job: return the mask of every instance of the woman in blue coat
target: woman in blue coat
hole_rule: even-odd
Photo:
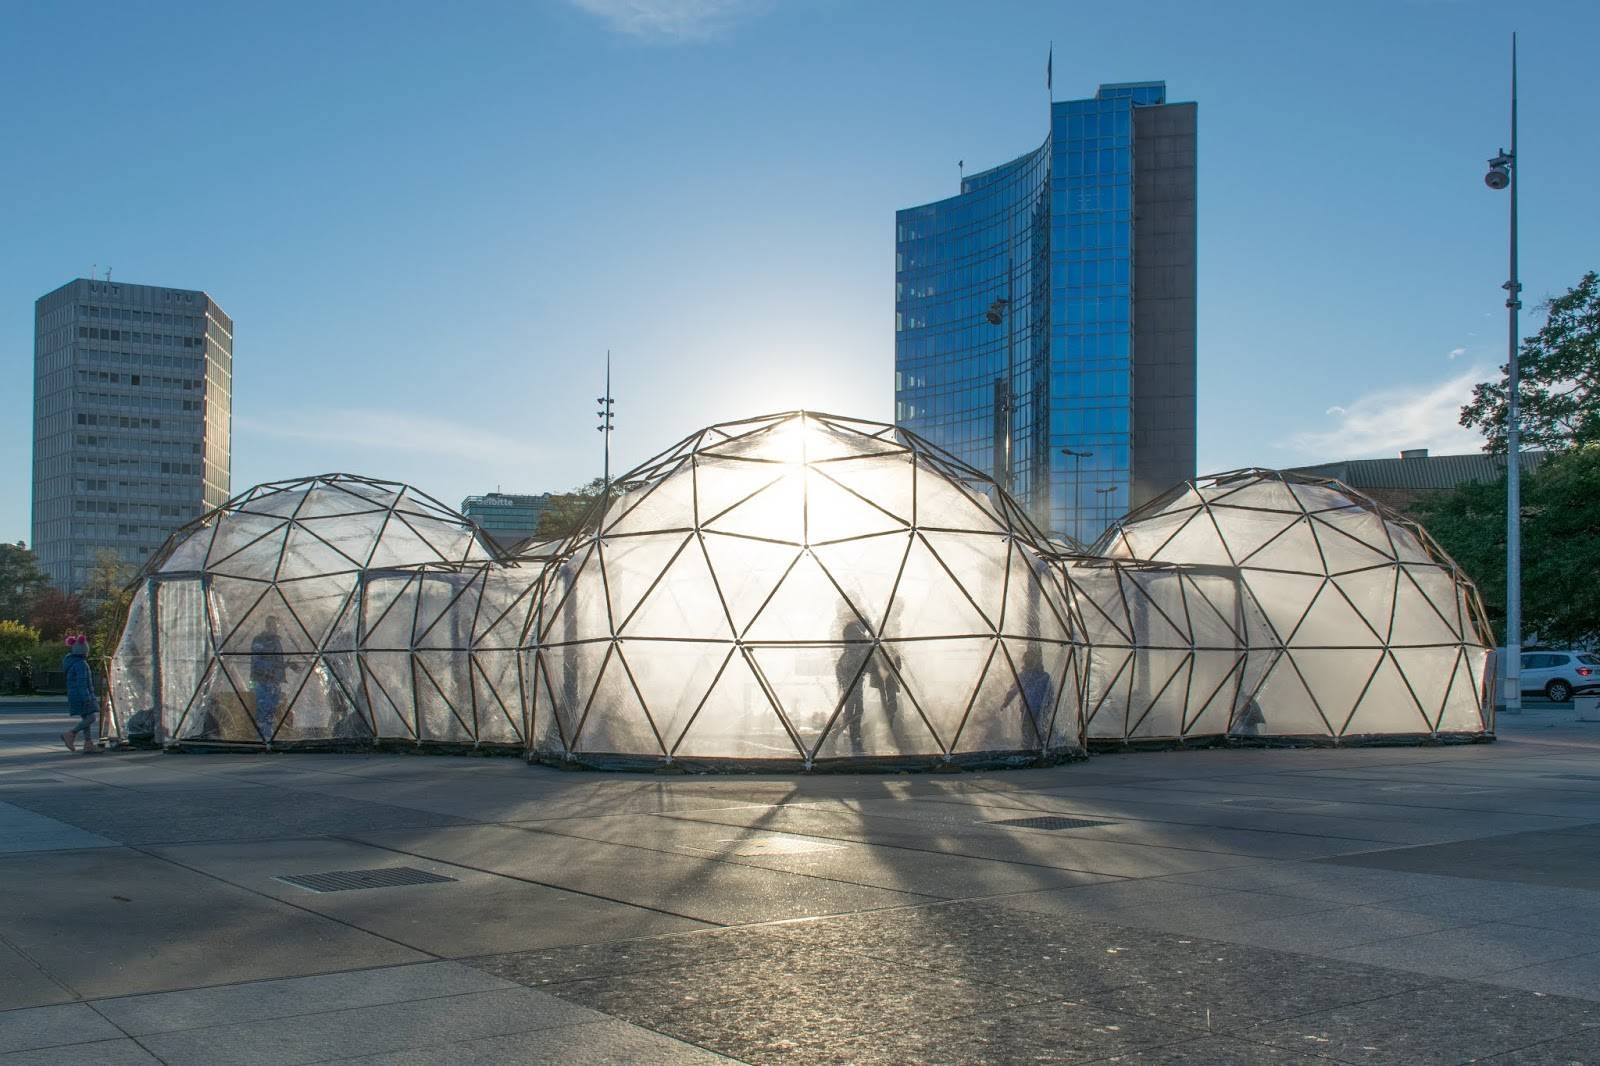
[[[81,633],[67,637],[68,651],[63,661],[63,667],[66,677],[69,714],[79,717],[78,724],[62,734],[62,738],[69,750],[76,750],[76,736],[81,732],[84,738],[83,753],[89,753],[97,750],[94,739],[93,730],[99,711],[91,668],[87,656],[89,639]]]

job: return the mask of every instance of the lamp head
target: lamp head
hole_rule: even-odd
[[[1488,160],[1489,169],[1484,178],[1485,183],[1490,189],[1503,190],[1509,186],[1511,181],[1511,169],[1513,162],[1513,157],[1502,149],[1496,156]]]

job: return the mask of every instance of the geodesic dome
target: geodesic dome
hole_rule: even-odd
[[[520,731],[478,714],[480,690],[520,722],[520,696],[499,663],[487,669],[469,658],[504,601],[520,598],[487,572],[491,555],[465,518],[405,485],[345,475],[328,475],[259,485],[176,532],[143,569],[113,663],[110,687],[114,726],[126,735],[153,734],[164,740],[253,744],[396,738],[470,739],[485,728],[494,739],[519,739]],[[504,643],[514,679],[516,650],[528,609],[525,605]],[[463,611],[487,599],[489,611]]]
[[[1064,597],[1043,556],[1045,542],[1015,504],[982,475],[902,429],[877,423],[799,412],[709,427],[622,477],[601,516],[563,548],[565,559],[548,573],[534,638],[531,750],[540,758],[608,764],[687,762],[810,765],[861,760],[980,761],[1067,753],[1079,749],[1077,654]]]
[[[1236,568],[1081,557],[1060,560],[1086,654],[1083,712],[1086,739],[1091,743],[1166,741],[1226,735],[1245,716],[1250,700],[1278,651],[1265,615]]]
[[[1480,734],[1488,730],[1486,676],[1492,638],[1475,587],[1420,526],[1336,481],[1254,468],[1208,477],[1179,486],[1115,524],[1095,546],[1096,554],[1110,558],[1188,564],[1232,570],[1259,610],[1242,634],[1247,649],[1245,679],[1260,678],[1234,706],[1228,731],[1237,735],[1347,739],[1376,736]],[[1173,737],[1217,732],[1218,720],[1201,717]]]

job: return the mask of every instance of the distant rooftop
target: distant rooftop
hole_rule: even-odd
[[[1292,468],[1292,472],[1333,478],[1359,490],[1440,491],[1473,482],[1493,482],[1503,475],[1506,465],[1505,456],[1477,453],[1431,456],[1426,448],[1404,451],[1396,458],[1356,459]],[[1528,451],[1521,454],[1522,470],[1531,472],[1542,463],[1548,453],[1541,451]]]

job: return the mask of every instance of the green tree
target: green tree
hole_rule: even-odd
[[[40,638],[37,630],[14,620],[0,620],[0,665],[9,667],[22,657],[32,652],[38,646]]]
[[[39,647],[39,633],[32,628],[14,620],[0,620],[0,686],[26,693],[32,691],[32,657]]]
[[[553,495],[550,506],[541,514],[535,536],[541,540],[552,540],[566,537],[580,529],[592,508],[605,489],[604,478],[598,478],[567,493]]]
[[[1548,319],[1538,333],[1523,340],[1520,352],[1519,416],[1523,446],[1556,450],[1600,441],[1600,275],[1591,270],[1569,292],[1542,305]],[[1485,450],[1502,454],[1506,449],[1505,421],[1508,385],[1505,367],[1499,381],[1475,385],[1472,401],[1461,409],[1460,424],[1478,429],[1487,437]]]
[[[97,553],[81,594],[91,642],[91,654],[98,657],[110,655],[115,649],[132,595],[127,586],[134,575],[134,569],[126,564],[116,551],[102,550]]]
[[[1587,644],[1600,639],[1600,584],[1590,578],[1600,571],[1600,443],[1575,446],[1548,459],[1535,473],[1523,476],[1523,590],[1525,630],[1546,644]],[[1494,483],[1467,484],[1414,507],[1416,517],[1477,583],[1498,638],[1504,638],[1506,489],[1503,478]]]
[[[0,620],[24,622],[29,618],[35,602],[47,585],[47,579],[38,566],[36,556],[20,541],[14,544],[0,544]]]

